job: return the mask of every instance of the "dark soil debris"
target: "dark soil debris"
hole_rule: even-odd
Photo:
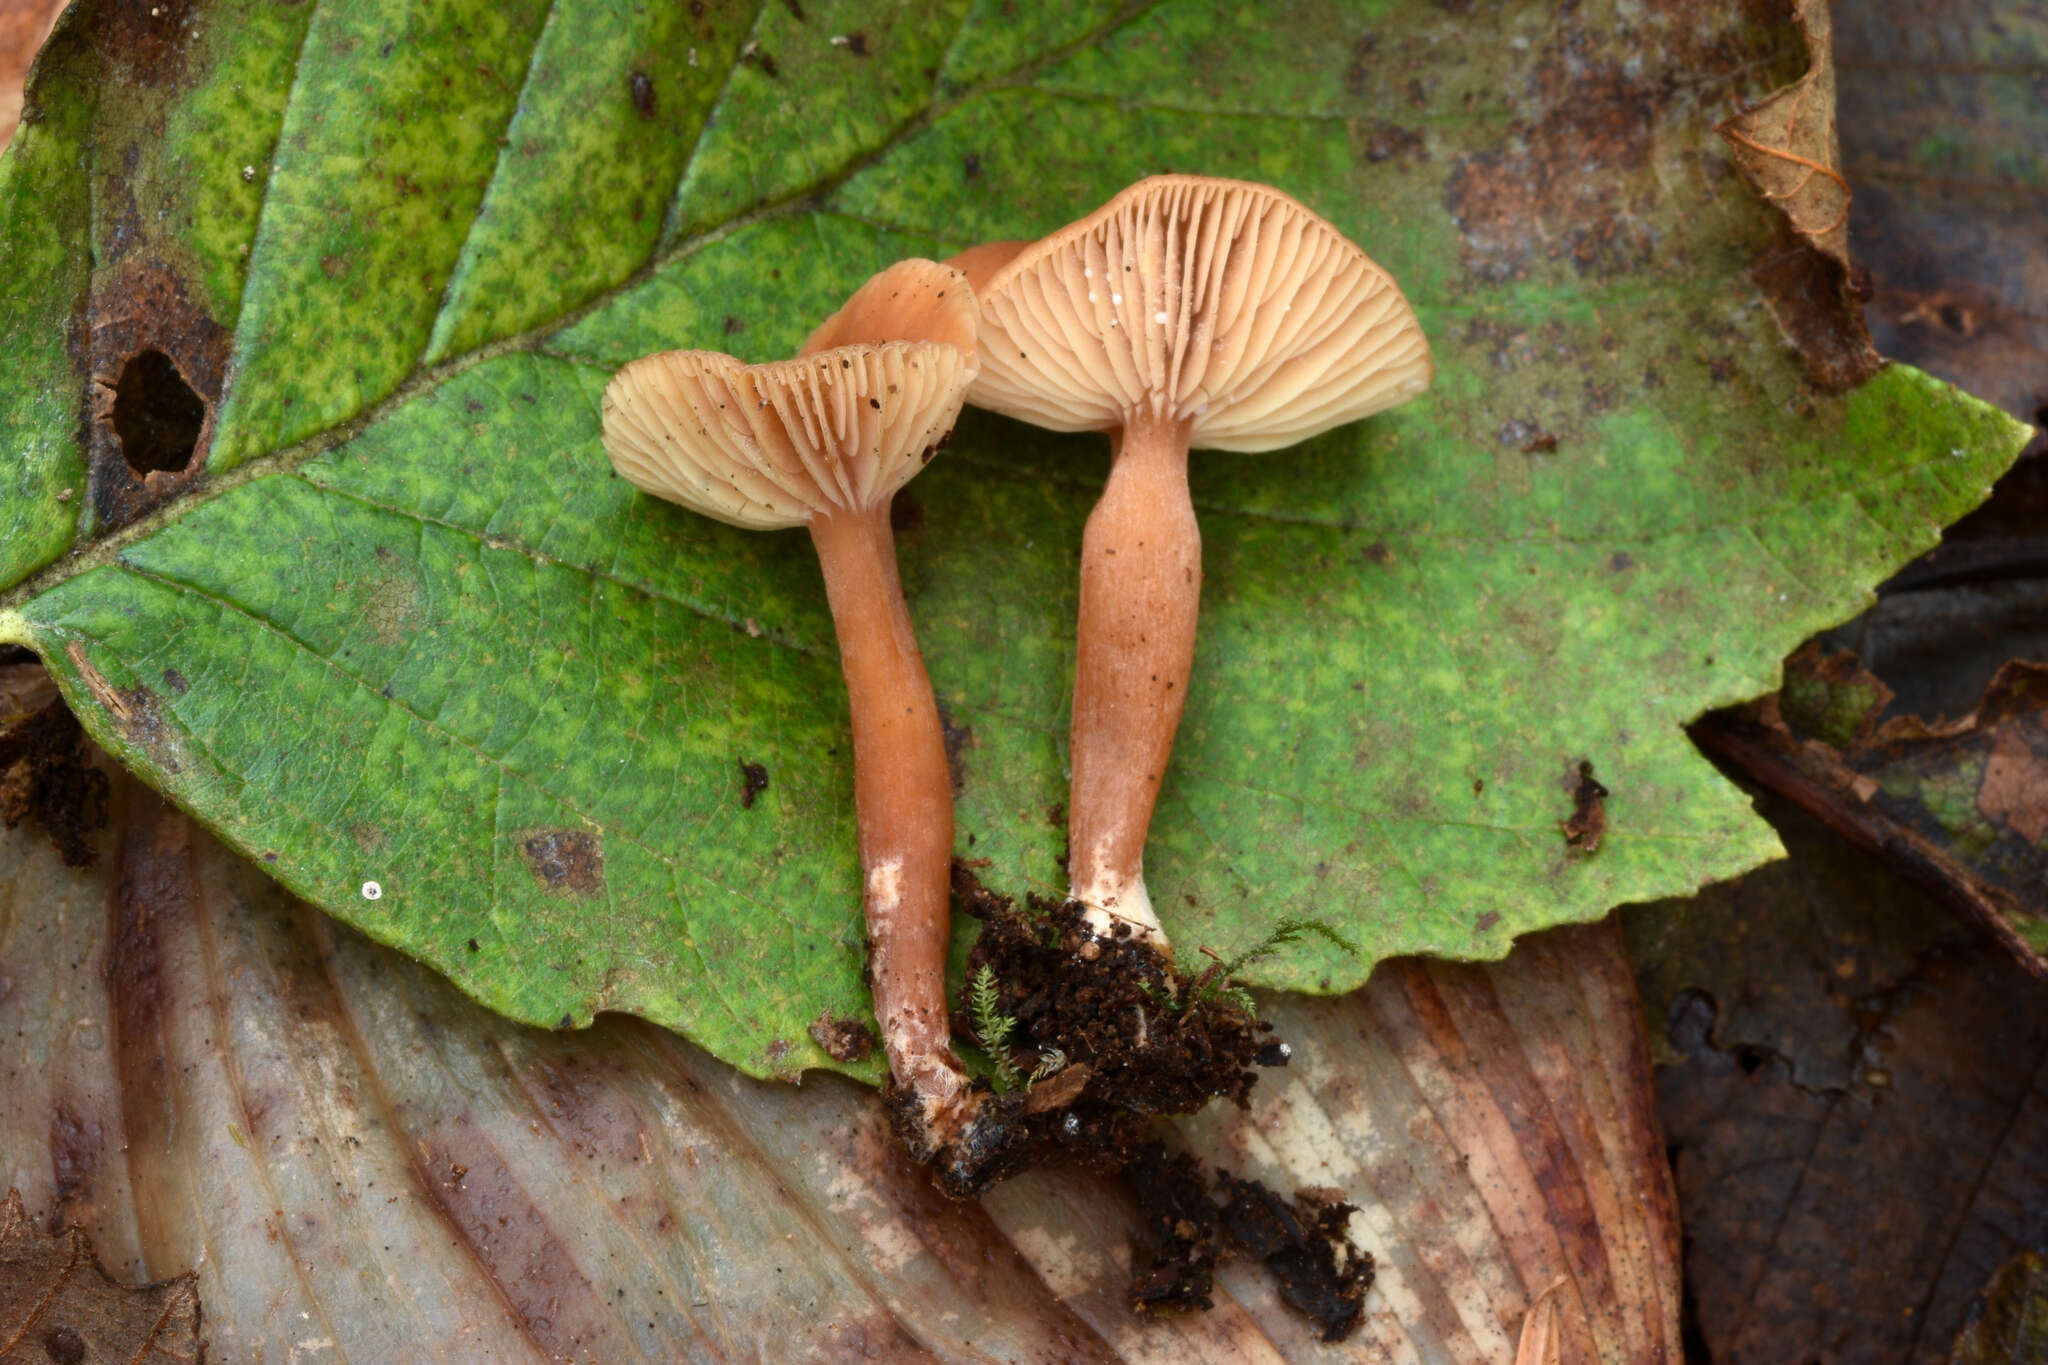
[[[1324,1342],[1341,1341],[1356,1327],[1375,1273],[1373,1257],[1350,1242],[1346,1227],[1354,1208],[1336,1191],[1311,1187],[1297,1192],[1292,1206],[1264,1185],[1218,1172],[1226,1200],[1221,1211],[1221,1226],[1234,1243],[1260,1258],[1275,1277],[1282,1300],[1320,1326]]]
[[[851,1063],[864,1060],[877,1045],[874,1031],[865,1021],[851,1017],[835,1017],[823,1010],[808,1028],[808,1034],[827,1055],[840,1062]]]
[[[92,749],[76,719],[61,701],[54,701],[0,731],[0,819],[10,830],[31,816],[53,843],[67,866],[85,869],[97,861],[91,835],[108,823],[108,778],[92,761]]]
[[[1169,1156],[1161,1143],[1146,1144],[1126,1173],[1137,1196],[1144,1229],[1133,1248],[1133,1278],[1128,1289],[1133,1310],[1153,1312],[1184,1311],[1212,1308],[1213,1273],[1220,1254],[1218,1209],[1211,1201],[1199,1162],[1186,1152]]]
[[[915,1153],[934,1162],[936,1183],[954,1197],[968,1197],[1047,1158],[1067,1158],[1101,1170],[1126,1168],[1145,1142],[1143,1119],[1192,1112],[1219,1096],[1245,1106],[1270,1029],[1227,997],[1181,990],[1156,948],[1128,938],[1100,939],[1087,927],[1079,904],[1032,899],[1027,912],[982,886],[971,868],[955,863],[953,889],[963,911],[983,922],[982,934],[967,963],[970,976],[987,964],[998,986],[998,1012],[1017,1021],[1010,1040],[1014,1059],[1026,1075],[1049,1062],[1064,1063],[1035,1084],[1010,1093],[985,1095],[969,1126],[945,1151]],[[975,1034],[963,1000],[953,1026],[959,1037]],[[920,1141],[912,1122],[898,1124],[913,1152]]]
[[[1566,782],[1574,803],[1573,814],[1561,825],[1568,845],[1590,854],[1596,852],[1608,825],[1603,801],[1611,794],[1593,775],[1592,762],[1582,759]]]
[[[937,705],[952,794],[957,801],[963,792],[965,777],[964,754],[976,746],[972,728],[955,722],[948,707],[941,701]]]
[[[754,806],[757,796],[768,789],[770,782],[768,770],[763,764],[742,759],[737,763],[742,780],[741,803],[743,808],[750,809]]]

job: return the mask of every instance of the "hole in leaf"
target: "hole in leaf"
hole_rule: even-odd
[[[206,405],[163,352],[148,348],[127,359],[116,387],[111,419],[126,462],[139,474],[184,470],[193,455],[206,414]]]

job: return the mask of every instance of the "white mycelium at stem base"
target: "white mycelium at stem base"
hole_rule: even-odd
[[[940,720],[901,590],[888,514],[893,494],[923,467],[952,427],[975,369],[976,305],[964,276],[929,261],[905,261],[875,277],[815,333],[798,359],[754,367],[712,352],[670,352],[639,359],[616,374],[603,399],[605,445],[619,472],[641,489],[734,525],[762,529],[808,527],[820,560],[849,696],[870,979],[892,1078],[919,1101],[923,1125],[936,1143],[958,1122],[969,1079],[950,1047],[945,981],[953,827],[950,785]]]
[[[1425,390],[1434,373],[1426,338],[1394,281],[1321,217],[1269,186],[1191,176],[1163,176],[1138,183],[1087,218],[1027,247],[993,243],[957,258],[975,277],[982,304],[981,371],[969,401],[1053,430],[1111,432],[1115,454],[1109,481],[1084,533],[1072,737],[1070,877],[1098,932],[1109,932],[1119,919],[1167,948],[1143,881],[1143,846],[1188,692],[1200,591],[1200,537],[1188,491],[1186,461],[1189,448],[1253,452],[1278,449],[1399,403]]]

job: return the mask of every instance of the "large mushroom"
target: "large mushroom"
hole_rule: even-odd
[[[603,397],[603,442],[618,472],[643,491],[749,530],[807,527],[819,557],[849,695],[859,847],[864,876],[869,975],[900,1114],[908,1104],[913,1147],[937,1148],[966,1116],[969,1078],[951,1048],[945,983],[953,822],[948,767],[935,701],[902,595],[889,517],[892,495],[923,468],[950,432],[976,370],[976,307],[971,288],[959,272],[929,261],[909,259],[877,275],[813,333],[798,359],[754,366],[714,351],[672,351],[637,359],[614,375]]]
[[[1193,176],[1159,176],[1137,183],[1085,218],[1033,244],[989,243],[954,259],[974,280],[982,306],[981,369],[969,401],[1052,430],[1108,432],[1113,452],[1112,472],[1084,531],[1071,743],[1070,868],[1072,891],[1097,935],[1133,934],[1170,953],[1143,879],[1143,847],[1189,687],[1201,582],[1200,536],[1186,481],[1189,449],[1269,452],[1385,409],[1425,390],[1434,374],[1429,348],[1415,315],[1392,278],[1324,219],[1280,191],[1258,184]]]

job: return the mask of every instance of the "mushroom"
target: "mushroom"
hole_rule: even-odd
[[[1429,347],[1412,310],[1391,277],[1325,220],[1277,189],[1245,182],[1177,175],[1141,180],[1091,215],[1033,244],[990,243],[955,258],[975,279],[982,309],[980,374],[969,397],[974,404],[1057,431],[1105,431],[1111,436],[1113,467],[1083,535],[1069,802],[1071,891],[1097,935],[1133,932],[1171,956],[1142,877],[1144,842],[1188,691],[1201,584],[1200,536],[1186,481],[1189,448],[1258,452],[1280,449],[1423,392],[1434,374]]]
[[[950,782],[938,713],[901,590],[889,517],[892,495],[922,468],[950,433],[976,369],[976,304],[964,275],[930,261],[908,259],[875,276],[811,336],[797,359],[753,366],[714,351],[671,351],[638,359],[615,374],[602,398],[604,444],[617,471],[643,491],[749,530],[808,527],[822,570],[849,697],[870,981],[901,1115],[907,1102],[917,1146],[940,1143],[960,1119],[969,1076],[951,1049],[945,984],[953,824]]]

